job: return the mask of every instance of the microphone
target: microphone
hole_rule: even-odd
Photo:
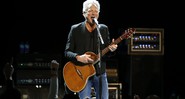
[[[98,33],[98,35],[102,44],[104,44],[104,42],[101,35],[99,28],[99,26],[98,22],[96,18],[93,18],[93,20],[96,25]]]
[[[93,22],[98,26],[98,22],[96,18],[93,18]]]

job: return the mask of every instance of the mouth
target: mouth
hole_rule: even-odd
[[[96,17],[91,17],[91,19],[94,19]]]

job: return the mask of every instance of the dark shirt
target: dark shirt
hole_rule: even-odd
[[[13,80],[7,80],[6,83],[6,85],[3,89],[2,93],[0,95],[0,99],[21,99],[21,92],[16,88],[15,88]]]
[[[98,38],[98,33],[97,29],[96,29],[91,32],[88,31],[85,25],[85,21],[78,24],[72,25],[70,31],[68,35],[68,39],[66,45],[65,53],[64,53],[67,58],[71,61],[77,62],[76,58],[76,55],[81,55],[87,52],[92,52],[98,55],[99,51],[98,52],[99,47],[101,51],[107,47],[110,43],[109,33],[108,28],[107,26],[103,24],[99,24],[99,30],[101,34],[102,38],[104,42],[104,44],[101,44],[100,40]],[[106,67],[105,58],[106,60],[106,55],[103,55],[101,59],[101,66],[98,66],[98,63],[94,64],[96,70],[96,74],[101,74],[105,72]],[[102,68],[99,68],[100,67]]]

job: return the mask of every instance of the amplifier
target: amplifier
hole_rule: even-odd
[[[114,83],[117,82],[115,83],[119,82],[119,75],[118,64],[118,60],[116,59],[107,59],[106,65],[107,64],[106,68],[107,78],[109,83]]]
[[[106,69],[108,82],[112,83],[115,82],[119,82],[118,70],[115,68],[111,68],[113,69]]]
[[[122,99],[122,84],[120,83],[110,83],[108,84],[109,94],[109,99]],[[93,99],[95,98],[96,99],[95,93],[93,92],[95,92],[93,87],[92,89],[92,95]]]
[[[21,55],[17,55],[16,61],[17,63],[16,70],[15,75],[16,73],[16,83],[19,85],[38,85],[37,87],[41,86],[42,85],[46,85],[50,84],[50,70],[51,60],[57,60],[61,65],[60,60],[61,59],[59,55],[49,54],[19,54]],[[60,70],[60,65],[59,68],[59,73],[61,69]],[[60,76],[61,76],[60,72],[59,75]]]
[[[133,34],[132,38],[127,40],[129,41],[128,44],[128,54],[133,55],[146,55],[144,54],[151,55],[163,55],[164,53],[164,29],[162,28],[136,28],[136,30],[135,34]]]
[[[109,83],[109,99],[122,99],[122,84],[120,83]]]
[[[19,85],[45,85],[50,84],[50,70],[18,70],[16,74],[16,83]]]
[[[16,58],[17,60],[16,59],[17,64],[17,68],[20,69],[50,69],[50,64],[51,60],[57,60],[60,64],[61,56],[57,54],[58,55],[54,54],[19,54],[19,56],[18,54]]]

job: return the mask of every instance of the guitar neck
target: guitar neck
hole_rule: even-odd
[[[102,56],[103,56],[111,50],[108,48],[108,45],[106,48],[102,50]],[[121,36],[115,40],[114,43],[114,44],[116,44],[120,43],[123,39]],[[113,43],[109,44],[112,45]]]

